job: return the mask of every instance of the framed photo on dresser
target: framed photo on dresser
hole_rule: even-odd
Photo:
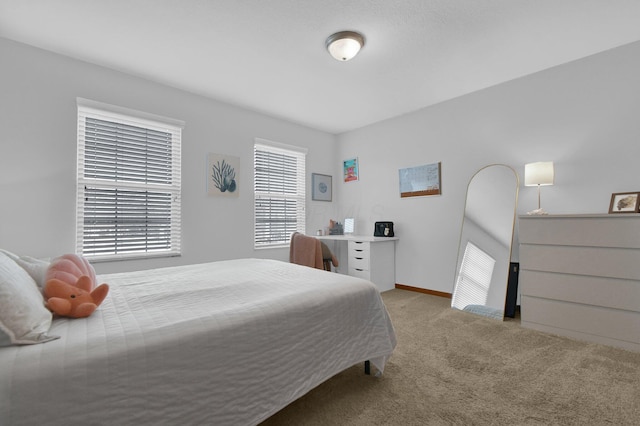
[[[612,193],[611,200],[609,209],[609,213],[637,213],[639,210],[640,196],[640,192],[628,192],[624,193]]]

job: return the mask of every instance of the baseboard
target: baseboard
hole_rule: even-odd
[[[396,283],[395,286],[396,289],[399,289],[411,291],[427,294],[436,296],[443,297],[450,299],[452,298],[452,294],[450,293],[443,292],[432,290],[421,288]]]

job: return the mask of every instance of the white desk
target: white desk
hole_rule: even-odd
[[[344,246],[343,241],[347,243],[346,267],[342,266],[346,256],[342,256],[342,250],[338,250],[337,256],[341,265],[339,271],[343,273],[345,272],[349,275],[359,277],[373,282],[381,292],[395,288],[395,242],[399,239],[396,237],[381,237],[350,235],[327,235],[323,236],[316,236],[316,238],[327,241],[334,241]]]

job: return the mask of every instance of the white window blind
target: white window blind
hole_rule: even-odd
[[[261,248],[288,245],[293,232],[305,233],[305,212],[306,190],[305,172],[306,150],[299,148],[274,143],[258,139],[254,146],[254,248]]]
[[[96,260],[179,255],[181,251],[181,134],[183,122],[86,100],[78,99],[77,231],[76,252]]]
[[[469,305],[485,305],[487,300],[490,285],[495,264],[495,259],[475,245],[468,241],[466,246],[457,281],[452,298],[452,307],[462,310]]]

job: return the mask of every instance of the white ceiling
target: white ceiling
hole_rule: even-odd
[[[640,40],[640,0],[101,0],[0,0],[0,36],[117,70],[332,133],[344,132],[625,44]],[[325,38],[339,30],[357,30],[366,36],[366,46],[355,59],[340,63],[329,56],[324,47]]]

